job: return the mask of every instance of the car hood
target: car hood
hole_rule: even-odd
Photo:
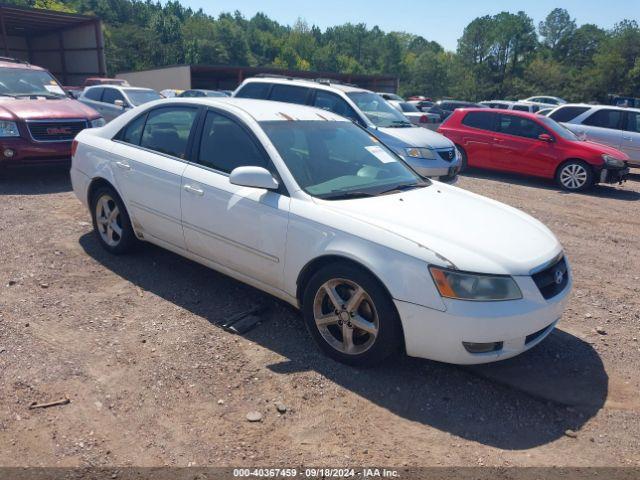
[[[556,257],[563,249],[551,231],[539,221],[521,211],[498,202],[449,185],[434,182],[431,186],[395,194],[358,199],[322,202],[336,212],[384,230],[412,243],[417,247],[432,252],[421,257],[436,263],[470,272],[517,275],[529,275],[531,271]]]
[[[7,97],[0,97],[0,118],[7,120],[26,120],[49,119],[77,119],[95,118],[100,115],[93,109],[76,100],[66,98],[60,99],[15,99]]]
[[[377,128],[374,133],[384,142],[393,147],[401,148],[414,147],[439,149],[444,148],[451,148],[454,146],[452,142],[442,135],[424,128],[414,127],[408,128]]]

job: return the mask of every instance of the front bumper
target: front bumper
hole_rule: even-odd
[[[430,178],[443,177],[450,179],[455,178],[460,170],[461,163],[459,158],[456,158],[450,162],[438,158],[434,159],[412,158],[414,157],[403,156],[403,159],[421,176]]]
[[[0,142],[0,166],[36,166],[49,165],[70,164],[71,156],[71,141],[67,142],[41,142],[35,143],[21,137],[15,138],[3,138]],[[8,150],[12,150],[13,155],[9,156],[4,153]]]
[[[552,331],[565,309],[572,286],[571,275],[565,289],[550,300],[545,300],[531,277],[518,275],[515,279],[523,294],[523,299],[514,301],[494,302],[478,302],[443,299],[447,311],[439,311],[415,304],[394,300],[398,312],[400,316],[404,332],[406,352],[410,356],[424,358],[454,364],[476,364],[492,362],[513,357],[531,348],[539,343]],[[469,353],[462,343],[483,343],[502,342],[499,349],[486,353]]]
[[[629,176],[630,172],[630,167],[625,167],[623,168],[603,168],[600,172],[599,183],[616,184],[615,183],[621,184],[627,180]]]

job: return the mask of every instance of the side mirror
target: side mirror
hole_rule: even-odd
[[[236,167],[230,174],[229,179],[230,183],[236,185],[240,186],[265,189],[270,190],[274,190],[278,188],[279,184],[278,182],[269,171],[262,167],[250,166]]]
[[[550,143],[554,142],[554,140],[552,136],[548,134],[540,134],[538,137],[539,140],[545,142]]]
[[[117,99],[114,101],[114,105],[123,109],[125,109],[125,105],[123,100],[119,99]]]

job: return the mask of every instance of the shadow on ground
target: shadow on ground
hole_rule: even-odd
[[[565,332],[557,330],[539,346],[517,358],[497,364],[472,367],[459,367],[399,356],[374,369],[356,369],[339,364],[323,356],[315,346],[294,309],[259,291],[181,257],[150,245],[143,246],[137,253],[124,257],[116,257],[105,252],[91,233],[80,238],[80,244],[87,254],[115,273],[133,284],[208,320],[215,329],[229,316],[258,304],[266,304],[268,308],[260,324],[244,336],[250,340],[285,357],[286,361],[266,366],[279,375],[308,370],[316,371],[330,380],[400,417],[445,431],[463,438],[504,449],[525,449],[548,443],[562,436],[567,429],[577,430],[602,407],[607,396],[608,379],[600,358],[590,345]]]
[[[0,173],[0,195],[36,195],[51,194],[71,191],[72,190],[69,174],[69,167],[32,167],[28,168],[9,169]]]
[[[640,174],[631,174],[628,181],[621,185],[617,185],[599,184],[592,188],[586,191],[577,193],[564,191],[551,180],[502,172],[497,172],[472,168],[464,171],[464,176],[480,179],[492,180],[506,183],[550,190],[555,190],[558,194],[567,195],[581,195],[625,201],[640,201],[640,192],[629,189],[637,187],[640,180]]]

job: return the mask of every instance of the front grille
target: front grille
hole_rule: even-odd
[[[545,299],[549,299],[560,293],[566,286],[568,282],[568,274],[566,261],[564,257],[562,258],[549,267],[532,275],[533,280],[539,289],[542,295]]]
[[[455,151],[454,147],[449,149],[437,150],[437,152],[442,159],[448,162],[454,161],[455,157]]]
[[[57,142],[70,141],[82,130],[87,127],[87,122],[83,120],[61,121],[55,120],[46,121],[28,122],[27,125],[31,136],[35,141],[44,142]]]

